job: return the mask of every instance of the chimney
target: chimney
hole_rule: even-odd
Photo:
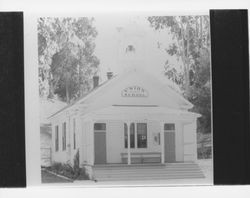
[[[93,76],[93,89],[97,87],[99,84],[99,76]]]
[[[107,72],[107,79],[110,80],[113,76],[113,72]]]

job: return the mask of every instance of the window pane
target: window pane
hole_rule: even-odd
[[[147,148],[147,124],[145,123],[137,123],[137,147],[140,148]]]
[[[128,136],[127,129],[127,125],[128,124],[124,123],[124,145],[126,149],[128,145]]]
[[[59,144],[58,133],[58,126],[56,126],[55,129],[55,149],[57,152],[59,148]]]
[[[135,125],[133,122],[130,126],[130,148],[135,148]]]
[[[133,122],[130,126],[130,148],[135,148],[135,125]],[[128,145],[128,128],[126,123],[124,123],[124,145],[126,149]]]
[[[63,150],[66,150],[66,122],[64,122],[63,125],[63,131],[62,138],[63,146]]]
[[[94,126],[94,130],[106,130],[106,124],[104,123],[95,123]]]
[[[175,124],[171,123],[167,123],[169,124],[164,124],[164,130],[175,130]]]

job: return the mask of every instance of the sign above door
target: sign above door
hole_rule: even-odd
[[[148,97],[148,92],[143,88],[139,86],[133,85],[134,86],[125,87],[127,88],[123,89],[121,93],[122,97]]]

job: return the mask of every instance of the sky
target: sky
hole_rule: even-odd
[[[147,20],[146,16],[141,16],[119,15],[115,15],[95,16],[95,20],[93,25],[97,28],[98,34],[95,41],[96,45],[95,54],[100,60],[100,81],[106,81],[106,72],[111,70],[114,74],[118,74],[128,67],[128,64],[124,63],[125,55],[124,56],[125,48],[126,44],[129,44],[130,40],[136,43],[136,48],[142,49],[139,54],[138,49],[134,55],[136,60],[140,58],[140,64],[148,71],[156,76],[163,75],[164,64],[166,60],[174,64],[178,71],[181,63],[178,62],[175,57],[171,57],[166,53],[165,48],[167,45],[173,42],[172,37],[167,30],[156,31],[152,28]],[[162,44],[159,50],[157,42],[163,43]]]

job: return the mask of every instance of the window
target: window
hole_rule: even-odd
[[[135,148],[135,123],[131,123],[130,128],[130,148]],[[124,141],[125,147],[126,148],[128,148],[128,128],[126,123],[124,123],[124,135],[125,139],[124,137],[125,143]]]
[[[62,126],[62,131],[63,129],[62,133],[63,131],[62,136],[62,149],[63,151],[66,150],[66,122],[64,122]]]
[[[55,126],[55,151],[58,151],[59,149],[59,136],[58,132],[59,134],[58,126],[59,125]]]
[[[73,148],[76,149],[76,132],[75,134],[76,130],[75,132],[76,128],[76,122],[74,118],[73,120]]]
[[[147,124],[145,123],[137,123],[137,147],[140,148],[147,148]]]
[[[171,123],[166,123],[168,124],[164,124],[164,130],[167,131],[173,131],[174,133],[175,129],[175,124]]]
[[[94,126],[94,130],[104,130],[105,132],[106,128],[106,124],[104,123],[95,123]]]
[[[126,53],[129,52],[135,52],[135,47],[132,45],[128,45],[126,48]]]

